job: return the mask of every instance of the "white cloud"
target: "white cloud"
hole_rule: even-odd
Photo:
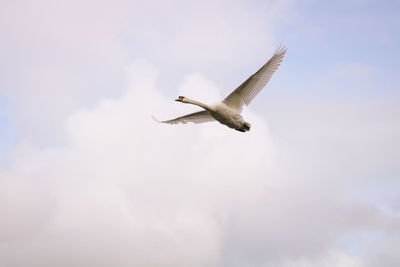
[[[4,232],[14,242],[19,229],[26,229],[36,215],[44,220],[38,230],[34,228],[23,234],[24,240],[17,244],[24,256],[14,254],[12,242],[3,244],[3,253],[12,250],[12,256],[3,255],[1,264],[34,265],[94,265],[100,262],[106,264],[163,266],[168,263],[177,266],[218,266],[221,246],[221,221],[224,214],[218,214],[233,193],[241,190],[247,191],[245,176],[236,176],[233,171],[242,172],[250,166],[256,167],[258,161],[241,161],[247,149],[265,144],[257,144],[249,137],[243,136],[219,125],[204,125],[199,128],[212,127],[214,133],[223,132],[215,137],[220,141],[207,144],[203,141],[211,139],[210,132],[204,130],[199,132],[194,126],[172,128],[165,125],[160,125],[151,120],[150,112],[164,101],[154,89],[155,72],[142,61],[129,69],[132,77],[130,88],[122,98],[115,100],[102,100],[92,109],[83,109],[72,115],[67,122],[69,145],[65,147],[37,150],[28,146],[20,146],[18,154],[27,156],[18,158],[13,169],[2,174],[2,180],[6,183],[13,178],[9,174],[21,173],[22,187],[16,186],[12,197],[3,196],[8,200],[2,211],[7,212],[19,208],[14,200],[35,193],[37,185],[24,189],[29,181],[40,182],[41,194],[34,197],[40,200],[49,199],[56,205],[55,211],[43,204],[38,206],[28,201],[19,203],[22,211],[7,216],[6,225],[18,220],[13,231],[3,227]],[[233,150],[231,154],[239,152],[233,159],[238,167],[234,170],[221,173],[221,166],[228,170],[232,162],[223,155],[229,150]],[[245,140],[237,147],[229,146],[236,140]],[[35,215],[25,214],[21,220],[24,209],[31,210]],[[215,95],[212,86],[205,89]],[[220,191],[225,185],[231,188]],[[211,84],[205,80],[203,84]]]
[[[1,173],[2,192],[2,239],[0,263],[4,265],[24,266],[29,265],[52,266],[91,265],[146,266],[237,266],[252,265],[257,266],[302,263],[348,266],[358,266],[360,259],[346,255],[346,248],[337,243],[339,239],[355,232],[382,230],[389,222],[398,230],[398,221],[373,207],[351,198],[351,192],[342,191],[348,183],[335,173],[336,161],[324,166],[313,151],[302,154],[298,147],[287,146],[277,136],[273,136],[264,120],[249,110],[244,115],[253,125],[251,133],[243,134],[216,123],[174,126],[154,123],[149,116],[156,110],[179,109],[182,105],[162,97],[157,90],[157,74],[154,68],[144,61],[139,61],[127,69],[129,88],[120,98],[102,100],[92,108],[79,109],[66,120],[67,145],[41,149],[23,142],[16,150],[13,167]],[[190,93],[185,87],[193,82],[204,88],[205,96],[218,96],[218,88],[199,75],[190,75],[183,80],[181,90]]]

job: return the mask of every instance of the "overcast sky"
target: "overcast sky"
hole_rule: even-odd
[[[0,266],[123,266],[298,267],[394,267],[400,265],[400,92],[399,88],[400,6],[399,1],[316,1],[312,0],[212,1],[149,0],[85,1],[19,0],[0,3]],[[240,133],[217,123],[177,125],[156,124],[151,116],[167,120],[199,109],[173,101],[179,94],[209,103],[225,96],[255,71],[271,57],[278,43],[289,48],[283,62],[266,87],[242,115],[252,125],[251,132]]]

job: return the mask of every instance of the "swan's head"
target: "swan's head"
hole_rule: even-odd
[[[183,96],[179,96],[175,101],[182,102],[183,103],[187,103],[186,99],[187,98]]]

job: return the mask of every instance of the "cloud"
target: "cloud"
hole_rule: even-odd
[[[346,254],[346,248],[339,244],[340,239],[357,232],[378,231],[390,224],[398,231],[398,220],[375,207],[353,198],[342,188],[348,183],[335,173],[337,160],[325,166],[312,149],[308,154],[286,144],[271,132],[266,121],[249,109],[244,115],[254,126],[248,134],[239,133],[217,123],[174,126],[154,123],[149,116],[155,111],[172,109],[178,114],[180,107],[186,106],[168,100],[157,91],[157,70],[143,59],[126,69],[127,89],[120,98],[104,98],[91,108],[84,108],[74,112],[64,123],[68,142],[59,147],[39,148],[28,142],[20,144],[14,151],[15,158],[13,166],[1,172],[2,192],[2,241],[0,263],[4,265],[24,266],[28,264],[46,266],[96,265],[141,266],[241,266],[250,264],[256,266],[290,266],[291,262],[329,266],[356,266],[362,259]],[[192,82],[204,88],[204,98],[218,96],[220,90],[204,77],[197,74],[184,78],[180,90],[187,93]]]
[[[241,136],[220,125],[207,125],[216,132],[228,133],[230,141],[225,140],[226,136],[220,133],[218,138],[223,144],[216,150],[212,144],[205,144],[204,140],[210,139],[214,135],[203,128],[199,133],[193,125],[179,129],[157,124],[149,118],[152,110],[166,101],[154,89],[155,72],[142,61],[128,70],[133,76],[130,88],[122,98],[114,100],[104,99],[92,109],[83,109],[74,113],[66,122],[69,146],[42,150],[22,145],[15,153],[26,156],[18,158],[15,169],[2,175],[2,181],[7,182],[12,179],[9,173],[22,173],[19,178],[25,183],[36,180],[44,187],[38,199],[51,199],[56,208],[35,204],[28,201],[20,203],[22,211],[6,216],[11,223],[15,220],[20,222],[14,231],[4,230],[14,241],[21,229],[28,229],[34,217],[45,218],[38,230],[32,227],[29,233],[22,233],[24,239],[18,245],[26,256],[2,256],[2,264],[16,264],[22,266],[28,263],[44,265],[95,264],[148,265],[155,266],[170,264],[178,266],[216,266],[219,260],[220,238],[221,231],[217,211],[221,209],[225,198],[232,194],[229,189],[221,197],[219,187],[230,184],[229,173],[221,173],[220,164],[226,167],[232,163],[228,160],[220,157],[230,148],[229,143]],[[16,186],[12,197],[3,208],[4,212],[16,210],[15,200],[24,195],[35,194],[36,187],[26,189]],[[238,150],[246,149],[245,144],[252,147],[258,145],[248,136]],[[18,217],[25,209],[30,210],[36,215],[24,214],[24,220]],[[240,164],[243,169],[256,163],[245,161]],[[12,250],[11,243],[5,243],[3,252]],[[191,135],[195,143],[185,143],[181,140],[190,140]],[[236,160],[242,159],[245,153],[240,153]],[[236,181],[241,184],[246,182],[243,178]],[[205,155],[209,158],[206,162],[201,162]],[[209,166],[202,169],[203,163]],[[212,88],[205,88],[212,92]]]

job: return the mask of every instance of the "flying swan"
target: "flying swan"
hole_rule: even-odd
[[[204,110],[176,118],[171,120],[159,121],[153,117],[157,121],[162,123],[173,124],[186,123],[190,122],[195,123],[200,123],[214,121],[216,120],[222,124],[239,131],[245,132],[250,130],[250,123],[247,122],[242,118],[241,113],[244,105],[248,106],[258,93],[263,89],[270,79],[273,73],[277,70],[283,59],[287,50],[284,46],[279,46],[269,61],[245,81],[223,100],[213,105],[208,105],[188,98],[180,95],[175,101],[192,104],[202,107]]]

